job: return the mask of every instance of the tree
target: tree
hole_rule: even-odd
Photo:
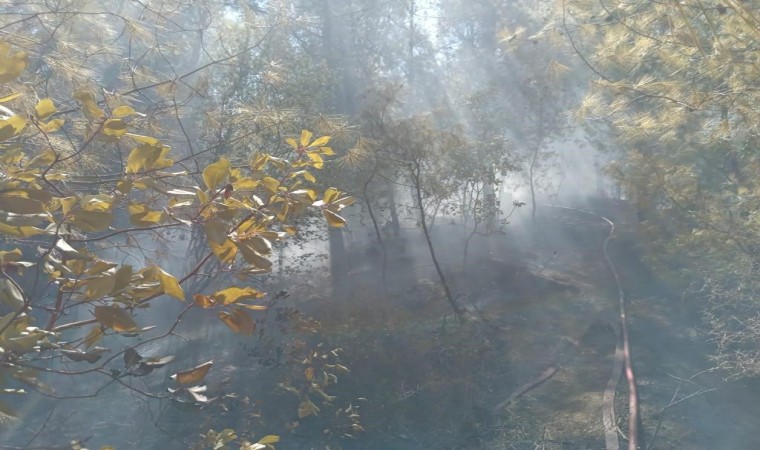
[[[259,151],[207,158],[215,149],[246,139],[234,130],[208,146],[194,146],[181,111],[192,108],[208,79],[204,72],[248,53],[261,42],[247,41],[242,49],[199,65],[195,53],[169,70],[189,67],[185,73],[151,73],[153,60],[183,54],[180,48],[162,50],[172,44],[152,34],[144,22],[147,15],[164,25],[181,27],[159,6],[148,4],[138,11],[115,8],[109,13],[106,5],[75,11],[45,11],[43,5],[27,4],[18,21],[4,24],[6,31],[36,21],[17,41],[0,43],[0,80],[4,88],[0,134],[2,173],[0,184],[0,232],[3,236],[0,260],[2,291],[0,300],[0,363],[5,391],[0,406],[3,414],[10,415],[25,401],[8,399],[9,394],[24,394],[23,385],[51,398],[91,397],[113,383],[153,398],[171,398],[199,404],[209,400],[196,389],[211,368],[211,361],[173,374],[177,388],[165,393],[138,389],[133,381],[172,363],[173,355],[145,356],[143,348],[173,335],[190,310],[201,309],[216,316],[234,332],[249,336],[255,330],[252,314],[266,309],[274,297],[246,285],[247,281],[271,270],[272,245],[297,231],[292,221],[308,207],[321,212],[332,227],[346,224],[339,211],[354,200],[333,187],[317,193],[314,174],[332,153],[329,136],[315,137],[306,130],[278,142],[279,156]],[[208,247],[185,273],[161,256],[162,245],[149,245],[145,235],[175,243],[191,230],[203,230]],[[67,39],[94,23],[103,40],[91,42],[94,56],[71,47],[51,30],[68,29]],[[56,377],[83,377],[100,376],[100,383],[67,393],[56,390]],[[186,291],[187,282],[198,277],[224,277],[228,284],[208,294]],[[105,64],[125,49],[136,52],[149,41],[144,53],[127,68]],[[151,312],[165,302],[168,296],[183,302],[174,318],[168,321]],[[96,18],[115,16],[123,26],[122,35],[107,27],[99,28]],[[121,70],[128,70],[129,87],[122,87]],[[178,135],[186,138],[178,143],[179,151],[168,146]],[[212,34],[222,30],[205,27],[193,31]],[[116,44],[128,40],[123,47],[104,44],[114,35]],[[75,74],[68,65],[80,64],[85,69]],[[160,133],[175,122],[177,133]],[[117,75],[99,76],[112,68]],[[205,88],[212,90],[219,86],[211,81]],[[282,126],[279,133],[292,134]]]
[[[712,304],[706,317],[718,348],[717,362],[735,376],[756,376],[760,371],[756,349],[760,341],[756,327],[746,324],[742,318],[757,311],[758,303],[752,292],[757,281],[758,224],[754,211],[760,197],[753,176],[759,169],[756,149],[760,118],[756,109],[757,93],[753,83],[757,75],[755,48],[760,30],[754,5],[733,1],[720,4],[693,2],[643,3],[572,1],[567,4],[565,23],[575,48],[597,76],[583,104],[582,113],[587,121],[615,138],[620,160],[611,170],[625,186],[626,195],[635,205],[643,232],[651,242],[651,259],[688,283],[694,281],[701,296],[709,298]]]

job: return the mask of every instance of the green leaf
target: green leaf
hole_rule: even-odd
[[[203,180],[208,189],[213,189],[220,185],[224,181],[226,180],[230,173],[230,164],[228,160],[222,157],[215,163],[208,165],[203,171]]]
[[[130,314],[126,310],[113,306],[96,306],[94,309],[95,318],[106,328],[110,328],[117,332],[123,332],[136,331],[138,328],[136,323]]]

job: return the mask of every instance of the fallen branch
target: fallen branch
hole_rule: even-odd
[[[521,386],[511,394],[503,401],[498,404],[494,409],[494,413],[498,413],[502,409],[507,406],[513,401],[540,384],[552,377],[557,372],[558,368],[557,366],[551,366],[540,375],[538,377],[531,380]]]

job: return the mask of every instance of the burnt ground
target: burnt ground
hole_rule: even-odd
[[[354,371],[345,388],[371,399],[364,412],[367,431],[356,443],[344,442],[344,448],[379,449],[469,449],[604,449],[601,398],[612,368],[618,313],[617,292],[601,251],[609,227],[597,218],[572,211],[546,211],[548,226],[538,232],[500,236],[486,244],[491,253],[468,262],[464,276],[450,257],[447,272],[455,293],[467,293],[457,299],[469,309],[474,319],[459,327],[441,319],[450,312],[429,266],[407,255],[404,263],[391,264],[388,278],[396,280],[388,300],[367,294],[377,289],[369,269],[350,291],[357,305],[322,322],[329,327],[346,320],[352,333],[334,338],[347,349],[346,362]],[[638,258],[633,230],[622,222],[610,251],[623,282],[629,304],[631,339],[641,399],[644,431],[642,439],[648,448],[731,449],[760,448],[760,440],[751,426],[759,417],[752,400],[756,384],[725,383],[706,358],[711,348],[701,333],[698,306],[683,300],[647,270]],[[493,409],[513,392],[554,365],[560,368],[553,376],[497,412]],[[626,434],[627,404],[625,381],[621,378],[615,403],[621,436]],[[408,270],[413,265],[425,270]]]

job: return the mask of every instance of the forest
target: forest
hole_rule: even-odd
[[[760,187],[753,174],[760,175],[760,46],[760,0],[1,0],[0,5],[0,449],[385,450],[561,450],[760,449],[760,297]]]

